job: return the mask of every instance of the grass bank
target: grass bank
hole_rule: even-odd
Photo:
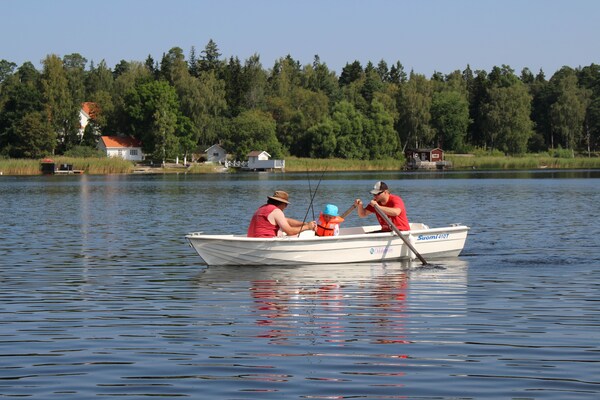
[[[452,162],[453,170],[469,170],[473,169],[490,170],[522,170],[546,168],[555,169],[600,169],[600,157],[557,158],[546,154],[530,154],[522,156],[500,156],[463,154],[446,154],[446,159]],[[360,160],[332,159],[313,159],[290,157],[286,159],[286,172],[324,171],[394,171],[403,170],[405,166],[405,161],[392,159],[384,160],[372,160],[368,161]]]
[[[558,158],[543,154],[530,154],[522,156],[502,156],[446,154],[446,160],[451,161],[454,170],[469,169],[498,170],[520,170],[546,168],[555,169],[600,169],[600,157],[590,157]]]
[[[533,154],[522,156],[511,156],[456,154],[446,154],[446,159],[452,162],[454,170],[469,170],[473,169],[490,170],[521,170],[545,168],[556,169],[600,169],[600,157],[557,158],[546,154]],[[404,169],[404,160],[396,160],[392,159],[382,160],[312,159],[307,158],[285,157],[286,165],[285,171],[290,172],[323,171],[398,171]],[[119,158],[99,158],[95,157],[85,158],[64,157],[60,156],[52,158],[56,164],[72,164],[74,170],[82,170],[87,174],[123,174],[132,173],[137,169],[133,163]],[[0,175],[41,175],[40,159],[0,159]],[[187,170],[181,166],[176,167],[154,168],[145,172],[160,173],[192,173],[197,174],[218,172],[220,169],[210,164],[194,164]]]

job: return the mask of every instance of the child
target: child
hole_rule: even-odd
[[[339,224],[345,220],[338,215],[338,207],[331,204],[327,204],[322,212],[319,217],[319,221],[317,225],[316,232],[316,236],[335,236],[339,235]]]

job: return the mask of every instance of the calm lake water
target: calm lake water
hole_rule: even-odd
[[[520,172],[368,173],[111,176],[0,177],[0,397],[25,397],[41,399],[138,398],[299,399],[597,399],[600,395],[600,171],[540,171]],[[314,200],[316,216],[325,203],[336,203],[343,212],[356,198],[369,199],[368,189],[380,178],[405,199],[410,220],[438,226],[461,222],[472,227],[462,256],[423,267],[418,264],[385,263],[331,266],[250,268],[238,267],[206,268],[184,239],[186,232],[244,233],[252,212],[277,188],[290,192],[292,204],[285,213],[298,219],[313,219],[309,195],[319,186]],[[344,225],[373,224],[375,217],[359,219],[354,212]]]

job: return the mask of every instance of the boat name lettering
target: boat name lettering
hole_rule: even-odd
[[[417,241],[435,240],[440,239],[446,239],[450,236],[449,235],[448,233],[439,233],[441,234],[424,235],[422,234],[417,237]]]
[[[391,251],[393,249],[389,247],[379,247],[377,248],[370,248],[370,254],[386,254],[386,253]]]

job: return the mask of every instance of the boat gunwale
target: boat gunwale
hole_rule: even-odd
[[[262,238],[248,237],[242,234],[208,234],[201,231],[197,232],[191,232],[184,236],[186,239],[191,240],[197,239],[208,240],[242,241],[253,242],[305,242],[331,240],[342,240],[368,238],[375,238],[396,236],[394,232],[384,232],[370,233],[368,232],[347,234],[335,236],[307,236],[303,237],[293,236],[289,236],[266,238]],[[423,229],[418,229],[407,231],[400,231],[405,236],[414,236],[420,234],[430,234],[469,231],[471,227],[456,224],[444,227],[429,228]],[[358,228],[371,228],[374,226],[359,226]]]

